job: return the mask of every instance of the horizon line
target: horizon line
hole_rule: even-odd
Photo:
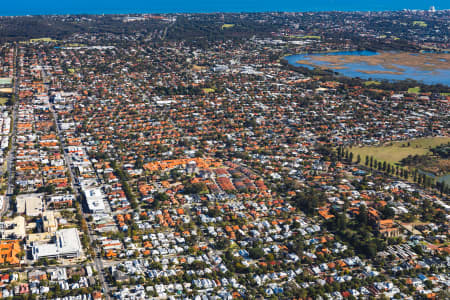
[[[258,13],[311,13],[344,12],[392,12],[415,11],[429,11],[429,9],[417,8],[405,8],[401,9],[354,9],[320,10],[322,9],[314,10],[299,10],[295,11],[281,10],[241,10],[243,11],[234,10],[214,11],[216,10],[206,11],[164,11],[166,12],[158,11],[144,11],[138,12],[134,11],[112,12],[92,12],[50,13],[40,13],[32,14],[34,13],[20,14],[0,14],[0,17],[27,17],[50,16],[63,16],[70,15],[68,16],[85,15],[95,16],[114,15],[125,15],[134,14],[138,15],[147,14],[173,15],[188,14],[218,14],[222,13],[231,14]],[[435,12],[450,10],[450,8],[436,9]]]

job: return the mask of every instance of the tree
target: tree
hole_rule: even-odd
[[[364,245],[362,250],[363,250],[364,253],[368,258],[372,258],[376,256],[377,250],[377,246],[373,240],[369,242],[368,241],[364,241]]]
[[[138,156],[137,160],[136,158],[135,167],[138,169],[142,169],[144,164],[141,156]]]
[[[197,194],[205,190],[207,190],[206,184],[204,182],[200,182],[198,183],[189,183],[185,185],[184,189],[184,193],[189,194]]]
[[[336,219],[336,227],[340,230],[344,230],[346,228],[347,222],[345,212],[337,214]]]
[[[324,194],[316,191],[312,188],[311,188],[304,192],[300,192],[295,195],[292,199],[295,203],[297,207],[307,214],[310,215],[314,214],[316,212],[316,208],[320,205],[318,204],[323,202],[325,198]]]
[[[249,254],[252,259],[258,259],[264,256],[264,252],[261,248],[257,247],[253,248],[250,248],[249,250]]]
[[[215,247],[220,250],[222,250],[227,249],[230,245],[230,240],[228,238],[224,237],[220,237],[216,240],[215,245]]]
[[[381,209],[381,213],[383,214],[383,218],[386,219],[390,219],[394,217],[395,216],[395,212],[393,208],[387,205]]]
[[[158,192],[154,194],[154,200],[152,204],[153,208],[159,208],[161,202],[165,202],[165,201],[169,200],[169,196],[166,193],[162,192]]]
[[[409,175],[409,171],[408,170],[404,170],[403,175],[404,178],[407,179],[408,179]]]
[[[363,203],[359,208],[359,212],[357,218],[358,221],[360,225],[367,225],[367,223],[368,219],[366,206]]]
[[[71,279],[74,283],[79,281],[80,279],[80,275],[78,274],[74,274]]]

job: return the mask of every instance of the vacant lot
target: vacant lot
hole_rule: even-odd
[[[434,137],[430,138],[423,138],[411,140],[407,141],[395,142],[391,144],[381,146],[359,147],[354,147],[348,150],[353,153],[355,160],[358,154],[361,156],[361,162],[364,163],[366,154],[368,157],[373,156],[375,160],[382,161],[386,161],[387,163],[396,164],[402,159],[410,155],[424,155],[428,153],[430,148],[437,146],[441,144],[450,142],[450,137]],[[407,146],[409,141],[410,145],[411,146]]]
[[[200,71],[208,69],[208,67],[202,66],[194,65],[193,64],[192,69],[196,71]]]

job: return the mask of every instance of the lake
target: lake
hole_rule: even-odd
[[[428,84],[440,84],[450,85],[450,70],[449,66],[450,62],[448,53],[439,54],[427,53],[420,53],[384,52],[380,53],[371,51],[344,51],[340,52],[335,52],[311,54],[297,54],[284,57],[292,65],[306,67],[310,69],[317,67],[327,68],[349,77],[359,77],[365,79],[383,80],[384,79],[393,81],[397,80],[412,79]]]
[[[427,172],[420,170],[418,170],[419,173],[424,174],[428,176],[433,178],[439,182],[443,182],[445,184],[450,186],[450,173],[437,177],[432,173]]]

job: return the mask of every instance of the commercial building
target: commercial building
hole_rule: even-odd
[[[17,204],[16,206],[16,210],[18,214],[25,214],[28,216],[34,217],[36,216],[40,216],[44,210],[44,194],[39,194],[33,193],[35,194],[28,194],[18,195],[16,199]]]
[[[57,220],[56,219],[54,213],[54,211],[47,211],[43,213],[42,218],[43,224],[43,228],[45,232],[56,232],[58,228]]]
[[[14,238],[21,239],[25,238],[26,234],[25,223],[25,218],[22,216],[16,216],[14,219],[5,221],[0,223],[0,234],[1,238]]]
[[[97,188],[83,188],[83,193],[85,197],[88,208],[91,213],[101,213],[105,211],[105,207],[104,200],[105,196],[101,189]]]
[[[72,194],[65,194],[59,195],[61,194],[57,195],[52,195],[47,197],[48,203],[48,205],[53,205],[53,207],[57,207],[58,208],[62,206],[72,206],[72,204],[75,200],[75,196]]]
[[[77,228],[71,228],[67,229],[58,230],[55,234],[54,243],[41,244],[33,245],[32,250],[32,255],[34,260],[37,260],[41,258],[72,258],[79,257],[82,253],[82,247]]]

